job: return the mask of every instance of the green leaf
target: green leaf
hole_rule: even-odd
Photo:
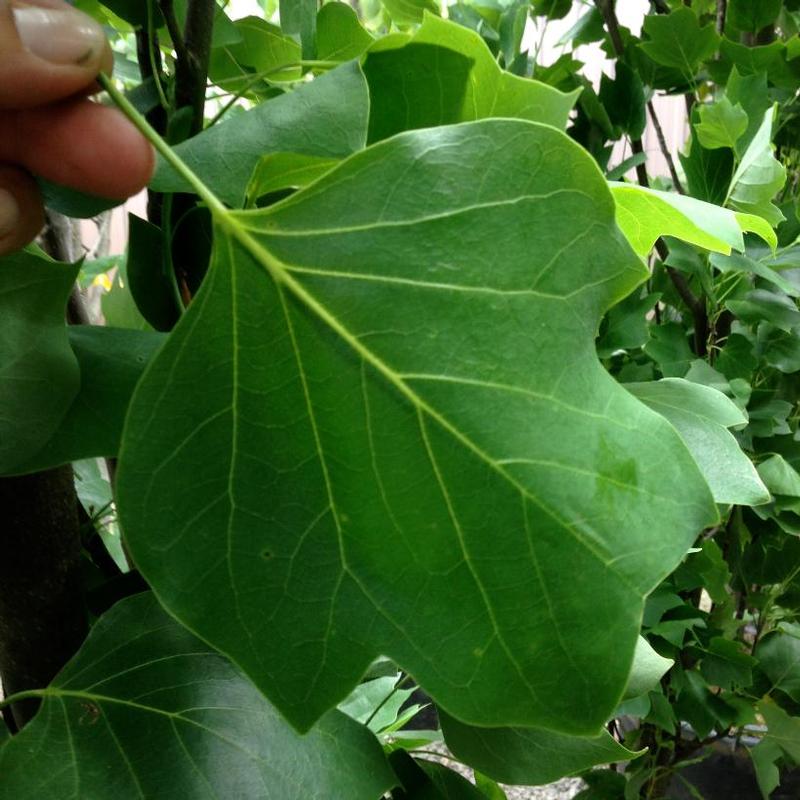
[[[795,497],[800,497],[800,474],[779,454],[774,454],[759,463],[757,468],[761,478],[770,491],[774,494]]]
[[[317,15],[317,59],[329,61],[347,61],[360,56],[373,42],[373,37],[361,24],[355,11],[344,2],[330,2],[322,6]]]
[[[146,27],[148,23],[148,15],[147,2],[151,3],[152,22],[156,28],[160,27],[164,25],[164,19],[159,9],[155,0],[147,0],[144,2],[141,0],[102,0],[103,4],[112,11],[119,17],[132,25],[136,27]]]
[[[787,332],[800,326],[800,313],[795,302],[785,295],[762,289],[757,289],[748,293],[743,299],[726,301],[725,306],[729,309],[742,321],[748,324],[758,324],[763,321],[769,322],[776,327]]]
[[[544,16],[548,19],[560,19],[566,16],[572,8],[572,0],[531,0],[532,10],[533,15]]]
[[[663,657],[654,650],[645,637],[639,636],[634,654],[634,658],[624,695],[623,700],[634,698],[644,694],[657,687],[661,678],[674,665],[674,660]]]
[[[727,99],[735,106],[740,105],[748,117],[748,126],[745,133],[739,138],[736,144],[736,155],[741,157],[754,138],[762,124],[765,114],[771,105],[767,85],[767,76],[765,72],[741,75],[735,65],[728,76],[725,92]]]
[[[778,751],[795,765],[800,764],[800,718],[791,716],[769,699],[764,698],[757,705],[758,711],[763,717],[768,729],[767,735],[763,738],[761,743],[751,752],[756,763],[756,752],[761,748],[765,748],[771,757],[777,755]],[[761,778],[759,774],[759,782],[761,785]],[[762,761],[767,760],[762,757]]]
[[[69,344],[79,367],[80,382],[78,391],[58,425],[42,447],[14,466],[13,474],[31,473],[88,457],[116,457],[118,450],[126,411],[135,386],[152,356],[165,339],[164,335],[152,332],[93,326],[75,326],[65,330],[69,336]]]
[[[7,474],[39,450],[58,428],[78,390],[80,380],[78,364],[68,342],[65,314],[68,297],[80,266],[57,263],[29,249],[0,258],[0,318],[3,324],[3,334],[0,340],[0,465],[0,474]]]
[[[786,175],[785,167],[773,156],[771,141],[773,120],[777,106],[766,112],[761,126],[743,155],[731,181],[728,193],[728,200],[733,207],[742,212],[762,217],[774,228],[785,219],[778,207],[771,202],[775,195],[784,186]]]
[[[167,255],[164,251],[167,245],[161,229],[133,214],[128,214],[129,241],[125,271],[130,292],[141,314],[154,329],[161,331],[170,331],[178,321],[181,311],[178,298],[175,278],[170,279],[165,262]]]
[[[382,4],[393,20],[398,26],[408,26],[422,23],[426,11],[438,17],[440,10],[438,4],[435,0],[381,0]]]
[[[737,142],[747,129],[748,125],[748,118],[747,114],[740,105],[733,105],[727,97],[723,97],[715,103],[701,105],[698,111],[700,122],[694,126],[699,142],[704,148],[713,149],[726,147],[733,149]]]
[[[215,800],[219,798],[263,798],[267,800],[328,800],[333,797],[373,800],[392,785],[392,776],[374,735],[339,712],[329,712],[307,736],[299,736],[232,665],[168,616],[148,593],[122,600],[97,622],[82,648],[43,693],[43,705],[34,720],[0,749],[0,772],[3,776],[3,794],[16,800],[62,800],[66,797],[118,800],[124,798]]]
[[[308,185],[323,175],[341,160],[294,153],[273,153],[264,156],[259,162],[254,171],[246,190],[247,206],[252,207],[256,205],[256,201],[262,196],[285,189],[295,189]]]
[[[572,800],[622,800],[625,796],[626,776],[610,770],[597,770],[589,772],[581,776],[588,786],[576,795]]]
[[[626,388],[655,411],[661,414],[675,427],[700,468],[712,491],[716,502],[746,505],[757,505],[769,502],[770,496],[749,458],[742,452],[736,440],[726,428],[746,425],[747,418],[737,406],[723,394],[715,389],[678,378],[666,378],[656,382],[625,384]]]
[[[616,351],[622,349],[633,349],[643,346],[649,339],[649,323],[648,316],[660,298],[660,294],[648,294],[640,298],[634,294],[626,298],[610,310],[603,324],[597,346],[599,357],[604,358],[610,356]]]
[[[671,236],[709,250],[729,254],[732,248],[740,251],[744,250],[743,230],[757,226],[759,235],[766,235],[766,229],[772,232],[771,239],[776,241],[774,232],[759,225],[748,217],[741,218],[731,211],[687,196],[645,188],[629,184],[612,183],[611,188],[617,207],[617,222],[636,252],[642,256],[647,256],[659,236]]]
[[[781,10],[783,0],[730,0],[727,11],[727,24],[740,31],[756,33],[776,20]]]
[[[269,101],[228,121],[216,125],[176,147],[175,151],[201,179],[213,185],[218,196],[229,205],[240,206],[251,174],[261,158],[268,153],[289,152],[328,158],[341,158],[361,149],[365,145],[369,103],[367,85],[359,67],[353,63],[344,64],[287,94]],[[190,191],[190,185],[161,159],[150,187],[159,192]]]
[[[766,738],[749,751],[754,765],[757,781],[764,800],[769,800],[773,792],[780,785],[780,771],[777,763],[783,756],[783,752],[779,745],[772,739]]]
[[[648,38],[638,46],[659,65],[679,69],[685,80],[692,80],[700,63],[709,58],[715,53],[720,40],[711,23],[701,26],[696,15],[691,8],[681,7],[667,15],[645,15],[643,29]]]
[[[633,139],[640,139],[644,132],[647,120],[646,116],[644,87],[640,76],[622,61],[618,61],[615,68],[615,76],[613,80],[602,74],[599,98],[607,110],[611,122],[623,132],[627,134]]]
[[[240,42],[212,51],[209,72],[210,80],[230,91],[240,91],[253,81],[252,70],[272,79],[285,81],[298,80],[303,72],[298,62],[301,58],[301,47],[291,37],[284,34],[280,28],[254,15],[235,21],[235,26],[240,35]]]
[[[486,800],[486,796],[465,778],[442,764],[426,760],[416,760],[402,750],[396,750],[390,754],[389,759],[397,777],[395,784],[401,787],[399,797],[403,800]]]
[[[554,731],[534,728],[479,728],[466,725],[440,711],[440,722],[447,746],[459,760],[502,783],[530,785],[546,784],[565,776],[577,773],[596,765],[629,760],[643,753],[629,750],[615,741],[606,730],[593,737],[568,736]]]
[[[371,100],[369,142],[379,141],[402,131],[494,117],[527,119],[564,129],[579,91],[566,94],[538,81],[513,75],[502,70],[479,35],[452,22],[429,15],[413,37],[391,36],[377,41],[367,54],[363,67],[369,83]]]
[[[657,363],[664,378],[681,377],[686,374],[694,357],[687,340],[687,333],[683,326],[675,322],[667,322],[650,328],[650,339],[644,346],[644,352]]]
[[[742,651],[740,643],[720,637],[712,637],[707,647],[702,653],[702,660],[700,665],[701,673],[708,683],[731,691],[734,687],[748,689],[752,683],[752,668],[758,663],[757,659]]]
[[[313,59],[317,56],[315,51],[316,43],[316,24],[318,4],[317,0],[279,0],[281,29],[286,33],[299,35],[302,45],[302,55],[304,59]]]
[[[709,260],[711,265],[723,273],[749,273],[765,280],[772,284],[791,297],[800,297],[800,289],[781,276],[780,272],[769,267],[765,264],[743,254],[733,253],[728,256],[712,253]]]
[[[759,642],[755,654],[759,661],[760,667],[772,683],[770,692],[776,689],[784,692],[796,702],[800,701],[800,639],[788,632],[779,629],[770,633]]]
[[[358,685],[346,699],[338,705],[338,709],[362,724],[369,725],[370,729],[376,732],[380,731],[394,723],[398,716],[401,707],[412,694],[413,689],[396,689],[399,677],[396,673],[389,677],[384,677],[366,681]]]
[[[728,149],[707,150],[700,145],[696,135],[691,135],[688,154],[679,153],[679,158],[685,174],[688,191],[691,196],[703,201],[717,205],[724,204],[734,169],[734,154]],[[692,118],[699,120],[699,115],[695,113]]]
[[[673,428],[614,383],[596,359],[593,337],[603,312],[645,279],[648,272],[615,227],[613,199],[591,156],[554,127],[516,120],[488,120],[403,134],[351,157],[311,186],[259,212],[229,212],[210,199],[217,221],[214,259],[205,284],[138,385],[128,413],[117,484],[120,520],[137,564],[171,612],[236,661],[297,727],[305,728],[352,689],[376,653],[388,655],[418,680],[439,705],[467,722],[488,725],[537,725],[593,734],[613,709],[626,685],[644,596],[679,562],[698,530],[717,519],[713,497]],[[583,613],[595,620],[592,630],[573,624]],[[498,248],[496,231],[516,231]],[[202,580],[202,594],[187,591]]]
[[[43,201],[47,208],[72,218],[89,219],[97,216],[101,213],[124,203],[124,199],[108,199],[86,193],[49,181],[37,176],[36,181],[42,196]]]

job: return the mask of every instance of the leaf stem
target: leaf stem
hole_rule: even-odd
[[[29,699],[40,699],[46,696],[49,692],[45,689],[40,689],[36,690],[27,690],[18,692],[0,700],[0,709],[2,709],[18,702]]]
[[[184,161],[179,157],[169,145],[152,127],[123,94],[116,87],[108,76],[102,73],[98,77],[98,81],[114,102],[171,166],[189,183],[196,194],[202,199],[213,214],[224,214],[227,210],[223,204]]]

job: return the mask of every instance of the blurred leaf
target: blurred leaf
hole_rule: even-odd
[[[737,30],[756,33],[776,20],[781,10],[783,0],[729,0],[726,20],[728,24]]]
[[[361,24],[354,10],[344,2],[328,2],[320,8],[317,18],[317,59],[328,61],[347,61],[361,55],[373,42],[373,37]]]
[[[57,427],[42,448],[18,465],[14,471],[18,473],[38,471],[88,457],[116,457],[126,411],[135,385],[158,347],[163,343],[165,336],[154,332],[120,329],[97,326],[73,326],[68,329],[69,342],[80,370],[80,386],[71,404]]]
[[[769,493],[761,481],[752,463],[727,428],[746,425],[747,418],[736,405],[723,394],[715,389],[677,378],[666,378],[656,382],[626,384],[625,388],[655,411],[663,415],[678,431],[710,486],[716,502],[755,505],[770,502]]]
[[[645,637],[639,636],[634,654],[634,658],[631,670],[623,697],[624,700],[641,696],[658,686],[660,680],[674,663],[674,659],[664,658],[654,650]]]
[[[800,474],[778,453],[760,462],[757,468],[760,476],[772,494],[796,497],[800,497]]]
[[[700,665],[701,673],[709,684],[730,690],[736,687],[745,689],[749,688],[752,682],[752,668],[759,662],[755,658],[744,652],[740,643],[721,637],[712,637],[708,645],[702,654],[702,659]]]
[[[175,148],[176,153],[205,181],[211,185],[222,200],[233,206],[241,206],[247,185],[253,170],[266,153],[291,152],[328,158],[341,158],[364,147],[369,103],[366,83],[359,67],[353,63],[347,63],[301,86],[290,93],[269,101],[228,121],[217,124]],[[161,159],[150,188],[162,192],[189,191],[189,185]]]
[[[618,350],[625,349],[634,349],[642,346],[649,340],[649,326],[648,317],[654,306],[660,298],[660,294],[648,294],[643,297],[637,297],[635,293],[611,308],[602,324],[597,344],[598,355],[602,358],[608,357]]]
[[[435,0],[381,0],[382,4],[388,12],[394,22],[399,26],[403,27],[422,23],[426,11],[434,15],[439,15],[440,11],[438,4]]]
[[[775,109],[771,108],[766,112],[761,126],[743,155],[731,181],[727,196],[732,206],[742,212],[763,217],[773,228],[785,218],[772,200],[784,184],[786,175],[785,167],[775,159],[772,150],[771,138]]]
[[[545,784],[567,775],[575,774],[598,764],[630,760],[642,753],[629,750],[618,743],[605,730],[593,737],[579,737],[560,734],[554,731],[534,728],[481,728],[465,725],[440,710],[441,727],[448,747],[458,759],[500,782],[511,784],[536,785]]]
[[[96,623],[81,649],[43,693],[43,705],[31,724],[0,748],[0,767],[4,795],[15,800],[63,800],[66,794],[99,800],[141,797],[154,800],[236,798],[260,798],[264,800],[308,800],[314,798],[373,800],[392,785],[391,773],[374,735],[339,712],[329,712],[309,734],[300,737],[228,661],[176,623],[148,592],[120,601]]]
[[[711,23],[701,26],[695,13],[690,8],[681,7],[667,15],[645,15],[643,29],[648,39],[638,45],[648,56],[661,65],[678,69],[687,80],[693,78],[700,63],[715,54],[720,39]]]
[[[776,689],[784,692],[796,702],[800,702],[800,639],[785,630],[779,629],[768,634],[759,641],[755,654],[758,659],[760,667],[772,683],[771,692]]]
[[[729,99],[724,96],[715,103],[701,105],[698,110],[700,122],[694,126],[698,139],[702,147],[712,149],[727,147],[733,149],[739,139],[745,132],[748,126],[748,119],[747,114],[740,105],[733,105]]]
[[[0,257],[0,318],[3,322],[3,334],[0,338],[0,464],[0,474],[8,474],[40,450],[57,429],[79,389],[80,379],[79,366],[69,343],[65,317],[67,300],[80,267],[56,262],[30,249]]]
[[[387,138],[401,131],[493,117],[521,118],[548,124],[563,129],[579,92],[567,94],[538,81],[513,75],[502,70],[479,35],[452,22],[428,15],[414,36],[390,36],[376,42],[368,52],[364,61],[364,71],[369,83],[371,100],[369,141],[374,142]]]

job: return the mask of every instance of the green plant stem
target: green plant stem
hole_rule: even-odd
[[[27,690],[18,692],[11,695],[0,700],[0,710],[18,702],[31,699],[42,699],[47,693],[47,689],[39,689],[37,690]]]
[[[179,158],[165,140],[150,125],[147,121],[130,102],[107,75],[101,73],[98,77],[98,81],[114,102],[125,114],[136,127],[153,145],[158,152],[191,186],[193,190],[203,201],[213,214],[218,214],[226,212],[226,207],[208,188],[183,160]]]
[[[159,102],[163,109],[169,110],[169,103],[163,89],[160,77],[160,69],[156,61],[156,57],[155,53],[157,44],[155,38],[156,35],[153,23],[152,4],[153,0],[146,0],[147,16],[147,45],[148,57],[155,85],[159,99]]]

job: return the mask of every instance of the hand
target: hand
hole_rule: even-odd
[[[90,101],[85,95],[99,89],[94,81],[99,71],[110,73],[113,62],[112,52],[99,23],[60,0],[0,0],[0,256],[23,246],[34,238],[43,225],[43,209],[38,189],[30,173],[102,197],[123,199],[142,189],[152,174],[154,159],[150,145],[119,112]]]

